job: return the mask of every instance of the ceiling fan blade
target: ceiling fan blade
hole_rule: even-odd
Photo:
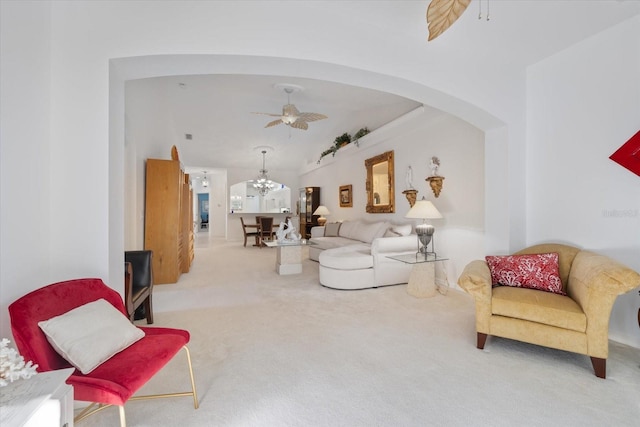
[[[427,9],[427,20],[429,33],[428,42],[436,38],[446,30],[459,18],[469,5],[471,0],[432,0]]]
[[[266,128],[281,124],[283,123],[281,119],[279,119],[268,123],[265,127]]]
[[[308,125],[306,121],[302,120],[300,118],[291,124],[289,126],[297,129],[306,130],[308,129]]]
[[[270,116],[275,117],[281,117],[281,114],[264,113],[262,112],[252,112],[252,114],[257,114]]]
[[[317,113],[313,113],[306,112],[298,114],[299,119],[304,121],[309,122],[325,119],[327,118],[327,116],[322,114]]]

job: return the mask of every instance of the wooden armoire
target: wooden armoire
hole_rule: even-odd
[[[184,173],[178,160],[147,159],[146,163],[145,206],[145,249],[153,251],[153,262],[152,266],[155,284],[176,283],[180,275],[189,271],[193,258],[193,203],[188,174]]]

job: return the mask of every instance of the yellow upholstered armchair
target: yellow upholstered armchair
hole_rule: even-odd
[[[562,244],[541,244],[524,249],[513,255],[552,253],[558,253],[559,274],[565,295],[520,287],[502,286],[493,287],[490,269],[486,261],[482,260],[473,261],[467,265],[458,280],[458,284],[475,298],[476,312],[477,347],[483,350],[487,336],[492,335],[582,354],[590,356],[596,376],[606,378],[606,360],[608,356],[608,334],[610,314],[616,297],[640,285],[640,275],[631,269],[605,256]]]

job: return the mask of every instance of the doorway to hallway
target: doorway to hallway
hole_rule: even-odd
[[[209,230],[209,193],[198,193],[198,216],[200,220],[199,223],[199,230],[197,231],[202,231]]]

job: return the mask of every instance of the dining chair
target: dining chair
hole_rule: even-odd
[[[258,224],[257,228],[253,229],[256,231],[250,231],[248,226],[244,223],[244,220],[241,216],[240,219],[242,225],[244,237],[244,247],[246,247],[248,237],[254,237],[255,239],[255,245],[258,246],[259,244],[259,223],[256,224]]]
[[[264,217],[260,217],[258,230],[260,242],[258,243],[261,249],[264,245],[264,241],[273,241],[274,233],[273,229],[273,225],[274,217],[266,217],[262,216]]]
[[[125,251],[125,287],[124,300],[128,315],[131,321],[137,320],[146,317],[147,324],[153,324],[152,298],[153,294],[153,272],[152,268],[153,252],[150,250],[136,250],[132,251]]]

